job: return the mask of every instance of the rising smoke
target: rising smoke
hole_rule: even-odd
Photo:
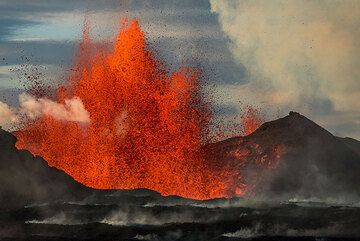
[[[6,104],[7,103],[0,102],[0,125],[5,125],[5,126],[11,123],[17,122],[17,117],[13,110],[12,111],[11,107]]]
[[[358,26],[360,19],[360,2],[355,0],[341,1],[310,1],[306,0],[296,1],[287,1],[277,0],[273,1],[259,0],[254,1],[242,0],[223,1],[219,0],[210,0],[212,11],[218,14],[220,25],[231,41],[230,49],[237,61],[247,68],[249,83],[232,89],[239,96],[250,103],[256,103],[271,112],[276,112],[278,107],[284,111],[295,109],[312,117],[321,116],[323,121],[329,126],[350,125],[357,133],[347,133],[353,136],[360,134],[357,130],[358,123],[353,120],[359,117],[360,102],[358,101],[360,94],[359,76],[360,50],[358,43],[360,38],[360,32]],[[346,120],[335,116],[337,112],[348,113]],[[332,117],[326,115],[332,113]]]
[[[83,123],[87,123],[91,120],[88,111],[84,107],[83,103],[78,97],[74,97],[70,99],[65,99],[63,104],[56,102],[46,98],[37,98],[33,96],[26,93],[22,93],[19,97],[19,103],[20,103],[18,108],[13,108],[7,105],[6,103],[0,102],[0,125],[4,125],[6,127],[16,124],[23,118],[27,118],[31,120],[34,120],[43,116],[49,116],[59,121],[70,121]]]

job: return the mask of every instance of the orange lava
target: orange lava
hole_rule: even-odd
[[[246,111],[245,112],[241,117],[241,122],[243,126],[242,136],[243,135],[248,135],[254,132],[263,122],[263,121],[258,111],[255,109],[251,107],[247,107]]]
[[[227,197],[243,194],[246,187],[240,175],[232,166],[218,171],[210,167],[201,151],[202,147],[208,140],[211,115],[208,103],[204,102],[199,81],[199,72],[185,68],[169,74],[161,64],[147,48],[145,37],[136,20],[130,22],[124,21],[110,53],[97,48],[91,41],[89,34],[89,27],[85,25],[81,44],[73,69],[77,70],[69,76],[67,83],[57,90],[57,102],[62,103],[68,98],[79,97],[90,115],[90,124],[67,121],[60,121],[45,115],[34,121],[26,121],[21,129],[16,133],[18,140],[17,145],[18,149],[26,149],[48,161],[49,165],[63,170],[76,180],[88,186],[100,189],[123,189],[146,188],[157,191],[164,195],[176,195],[197,199],[207,199],[219,197]],[[244,121],[246,133],[252,132],[259,122],[250,111]],[[240,152],[240,159],[244,158]]]
[[[110,54],[98,49],[90,42],[88,26],[84,28],[83,38],[75,67],[78,71],[70,76],[66,85],[58,90],[58,102],[63,103],[66,98],[79,97],[90,114],[91,123],[87,124],[58,121],[46,115],[34,122],[28,122],[17,134],[17,147],[30,150],[34,154],[43,156],[50,165],[63,170],[85,185],[101,189],[121,189],[146,188],[158,191],[165,195],[179,195],[192,198],[201,199],[228,196],[231,192],[215,174],[210,172],[200,154],[200,149],[208,134],[211,115],[208,104],[203,101],[197,72],[182,67],[178,72],[168,74],[147,48],[144,35],[135,19],[132,23],[125,22],[117,36],[112,52]]]

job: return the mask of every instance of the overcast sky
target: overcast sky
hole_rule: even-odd
[[[176,68],[183,64],[200,67],[204,73],[204,78],[209,85],[215,84],[216,90],[213,94],[217,118],[227,119],[231,116],[238,115],[244,105],[253,105],[261,110],[267,120],[287,114],[291,109],[300,112],[319,123],[335,134],[360,139],[360,38],[360,2],[355,0],[333,1],[315,1],[215,0],[152,0],[148,1],[114,0],[93,1],[79,0],[0,0],[0,101],[13,105],[17,105],[17,95],[23,91],[24,69],[40,71],[44,81],[58,82],[64,80],[81,35],[85,11],[89,17],[92,27],[92,35],[96,41],[112,39],[119,26],[119,19],[137,17],[147,36],[150,46],[162,60],[168,64],[169,68]]]

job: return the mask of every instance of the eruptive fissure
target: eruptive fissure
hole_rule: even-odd
[[[79,70],[69,76],[66,84],[57,90],[57,102],[62,103],[75,97],[81,100],[90,117],[90,123],[60,120],[48,115],[43,115],[37,119],[24,121],[20,130],[16,132],[18,148],[30,150],[34,154],[44,157],[50,165],[63,170],[69,174],[76,180],[88,186],[100,189],[123,189],[146,188],[157,191],[164,195],[177,195],[197,199],[206,199],[220,197],[227,197],[243,193],[246,189],[246,184],[239,170],[230,165],[223,168],[214,168],[208,163],[201,147],[208,142],[210,129],[211,113],[209,104],[205,102],[202,95],[198,72],[184,67],[177,71],[169,74],[162,65],[149,50],[146,44],[145,37],[136,20],[124,22],[117,36],[111,53],[98,49],[90,40],[89,27],[85,25],[83,37],[74,69]],[[258,120],[251,117],[252,121],[246,119],[245,124],[253,131]],[[238,161],[245,157],[245,152]]]

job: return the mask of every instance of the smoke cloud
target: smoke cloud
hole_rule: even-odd
[[[17,118],[15,113],[14,112],[6,103],[0,102],[0,125],[5,125],[9,123],[13,123],[17,121]]]
[[[360,71],[358,67],[360,63],[360,30],[358,26],[360,19],[360,2],[356,0],[340,1],[314,1],[304,0],[298,1],[292,0],[288,1],[278,0],[271,1],[263,0],[233,0],[229,1],[215,0],[210,0],[212,11],[218,13],[218,19],[223,30],[229,37],[231,41],[230,49],[237,61],[245,66],[247,70],[248,84],[240,86],[236,91],[248,102],[258,104],[274,111],[278,108],[287,109],[294,109],[307,113],[327,114],[338,111],[352,113],[357,112],[360,108],[360,86],[359,81]]]
[[[77,97],[70,99],[65,99],[64,104],[61,104],[46,98],[37,98],[33,96],[25,93],[19,95],[19,108],[13,108],[9,107],[6,103],[0,102],[0,125],[9,126],[16,124],[23,116],[32,120],[36,119],[42,116],[49,116],[57,120],[64,121],[71,121],[76,122],[87,123],[91,120],[88,112],[85,108],[81,100]]]
[[[58,120],[64,121],[85,122],[90,122],[89,114],[83,105],[82,101],[77,97],[70,99],[66,99],[64,104],[60,104],[51,100],[44,98],[37,99],[31,95],[25,94],[21,94],[19,97],[21,111],[31,118],[37,118],[43,115],[47,115],[52,117]]]

